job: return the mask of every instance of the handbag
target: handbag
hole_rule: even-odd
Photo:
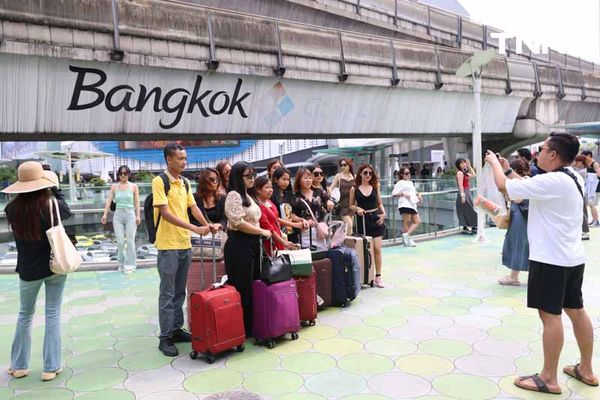
[[[330,227],[333,233],[332,233],[329,245],[330,248],[336,248],[342,245],[346,238],[347,224],[342,221],[335,221],[331,223]]]
[[[51,247],[51,259],[50,268],[53,273],[64,275],[76,271],[82,263],[82,258],[77,250],[67,235],[61,220],[58,203],[56,199],[49,200],[49,206],[51,227],[46,232],[47,237]],[[54,224],[53,204],[57,217],[57,225]]]
[[[300,199],[307,207],[309,212],[310,212],[312,218],[317,224],[316,226],[317,238],[322,241],[330,239],[329,238],[329,227],[327,223],[325,222],[317,222],[317,219],[314,214],[310,206],[304,199]]]
[[[194,258],[209,258],[222,259],[224,256],[224,246],[227,239],[227,234],[225,231],[221,231],[216,234],[210,234],[202,236],[193,233],[191,234],[192,256]]]
[[[116,203],[113,201],[115,200],[111,201],[110,208],[110,210],[114,212],[116,209]]]
[[[295,250],[280,250],[278,254],[288,256],[291,264],[292,272],[293,276],[312,276],[312,255],[310,249],[306,248],[307,249]]]
[[[274,256],[264,255],[262,243],[260,244],[260,277],[262,281],[268,284],[271,284],[289,280],[293,278],[291,262],[289,256],[285,254],[278,254]],[[273,248],[273,244],[272,239],[268,239],[272,250]],[[273,250],[271,253],[274,254]]]

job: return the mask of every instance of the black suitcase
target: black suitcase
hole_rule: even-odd
[[[327,251],[327,258],[331,259],[332,269],[332,305],[335,306],[345,307],[348,302],[347,287],[347,276],[346,255],[343,247],[338,247]]]

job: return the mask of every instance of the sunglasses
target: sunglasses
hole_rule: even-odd
[[[323,176],[323,172],[318,171],[314,171],[316,172],[313,172],[313,174],[315,177],[322,176]]]
[[[127,176],[130,175],[126,172],[121,172],[117,175],[122,176]]]
[[[410,176],[410,173],[408,172],[406,173],[401,174],[404,176]]]
[[[250,179],[254,179],[258,176],[257,175],[254,171],[254,173],[246,174],[241,175],[245,178]]]
[[[349,165],[347,163],[343,163],[339,165],[342,167],[346,167]]]
[[[362,174],[364,176],[372,176],[373,174],[373,172],[369,171],[363,171]]]

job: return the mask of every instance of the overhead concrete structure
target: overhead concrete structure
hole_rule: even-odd
[[[1,140],[141,140],[179,138],[221,139],[303,137],[470,137],[473,117],[470,80],[453,76],[459,65],[472,55],[471,51],[278,20],[172,1],[133,0],[116,2],[115,14],[110,0],[91,0],[19,2],[0,0],[0,77]],[[531,139],[547,133],[550,124],[600,120],[600,77],[591,71],[498,55],[482,71],[482,131],[485,139]]]

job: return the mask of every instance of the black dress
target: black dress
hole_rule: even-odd
[[[378,192],[374,187],[369,195],[370,196],[365,196],[357,186],[355,189],[355,197],[356,205],[366,211],[375,210],[371,212],[365,212],[363,225],[363,217],[357,215],[357,231],[359,234],[363,234],[374,237],[380,237],[384,236],[386,229],[385,224],[381,225],[377,224],[380,214],[378,203]]]

